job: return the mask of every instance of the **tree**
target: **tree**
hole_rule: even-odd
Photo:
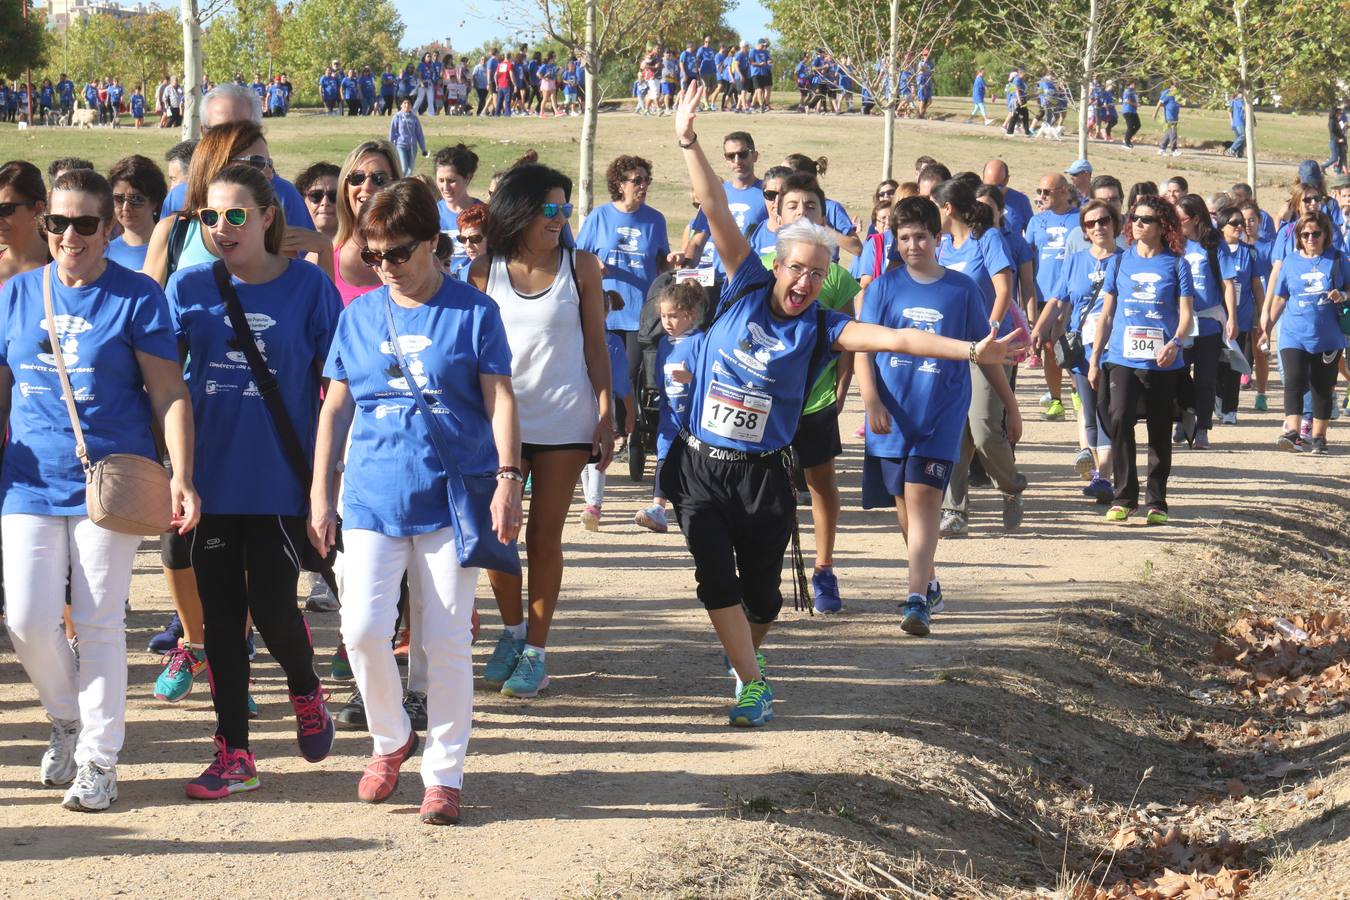
[[[582,215],[588,214],[594,203],[594,154],[598,111],[603,89],[602,77],[608,63],[626,59],[636,60],[639,53],[659,40],[672,45],[693,35],[712,34],[723,28],[722,16],[735,0],[665,0],[655,4],[650,0],[506,0],[502,24],[518,27],[521,21],[531,23],[536,34],[560,44],[577,57],[585,70],[585,101],[583,112],[577,199]]]
[[[390,0],[302,0],[289,9],[282,28],[285,64],[297,73],[294,88],[303,100],[317,99],[317,79],[333,58],[349,61],[368,61],[372,66],[392,63],[402,58],[400,47],[405,31],[404,23]]]
[[[270,75],[275,64],[282,62],[284,47],[282,37],[284,20],[274,0],[234,0],[231,10],[214,18],[203,34],[203,51],[207,75],[217,80],[231,78],[238,73],[249,79],[257,72]]]
[[[150,13],[124,18],[106,14],[94,14],[72,23],[66,31],[62,51],[62,67],[76,82],[108,77],[118,77],[128,88],[135,84],[152,85],[165,75],[178,69],[181,50],[178,20],[173,12],[158,10]]]
[[[9,2],[0,3],[0,77],[16,78],[32,68],[40,69],[48,63],[49,37],[45,25],[45,13],[35,8],[31,0],[19,0],[19,3]]]

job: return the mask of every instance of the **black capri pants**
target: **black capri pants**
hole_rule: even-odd
[[[671,502],[689,550],[694,557],[698,599],[709,611],[741,605],[749,622],[763,625],[775,621],[782,609],[781,577],[785,554],[792,535],[796,514],[795,495],[790,485],[787,453],[777,453],[762,457],[745,458],[746,454],[731,453],[704,446],[696,449],[677,436],[660,472],[661,488]]]
[[[1338,349],[1328,353],[1310,353],[1299,348],[1286,348],[1279,351],[1283,370],[1284,412],[1285,416],[1302,416],[1304,406],[1304,394],[1311,389],[1312,396],[1312,415],[1314,419],[1329,420],[1332,414],[1334,388],[1338,377],[1338,362],[1342,351]]]

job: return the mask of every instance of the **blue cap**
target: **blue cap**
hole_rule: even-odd
[[[1083,174],[1092,174],[1093,168],[1088,160],[1080,158],[1076,160],[1065,169],[1065,173],[1072,176]]]

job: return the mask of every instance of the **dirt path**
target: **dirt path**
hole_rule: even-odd
[[[121,800],[108,814],[81,816],[59,808],[59,793],[34,783],[47,726],[5,634],[0,631],[0,896],[353,895],[558,896],[609,892],[615,874],[661,863],[667,851],[711,838],[781,787],[780,772],[853,772],[879,732],[909,731],[896,752],[924,754],[937,765],[967,742],[1009,740],[1007,722],[961,720],[960,710],[944,706],[944,673],[1046,644],[1066,603],[1089,596],[1112,596],[1147,572],[1164,575],[1192,558],[1216,520],[1268,505],[1294,504],[1308,490],[1346,479],[1347,457],[1298,458],[1271,450],[1277,416],[1250,413],[1251,394],[1244,394],[1242,424],[1218,429],[1210,453],[1179,453],[1172,478],[1173,523],[1166,528],[1108,527],[1073,475],[1074,424],[1040,422],[1038,373],[1025,373],[1020,398],[1029,425],[1018,456],[1031,482],[1025,526],[1011,536],[999,528],[997,495],[975,491],[971,537],[941,543],[938,559],[948,605],[928,640],[901,635],[895,608],[903,576],[902,544],[892,515],[857,510],[861,440],[848,438],[842,464],[845,508],[837,567],[847,607],[839,618],[786,612],[767,649],[778,719],[763,730],[734,730],[723,725],[731,687],[705,616],[692,599],[692,568],[679,537],[642,534],[626,523],[647,491],[618,476],[612,481],[603,534],[568,527],[565,597],[550,646],[551,689],[545,698],[523,704],[480,691],[468,764],[463,827],[433,830],[415,820],[421,786],[414,774],[383,807],[356,803],[355,779],[370,750],[364,734],[341,732],[332,758],[312,767],[298,758],[281,673],[262,652],[255,669],[262,714],[253,731],[263,787],[218,804],[186,801],[181,785],[199,772],[209,755],[210,705],[202,688],[173,708],[149,696],[157,660],[140,651],[169,610],[155,555],[142,555],[133,590],[131,696],[127,744],[119,768]],[[947,829],[940,804],[916,794],[906,833],[934,835],[976,874],[999,884],[999,873],[982,871],[979,832]],[[335,645],[337,615],[309,615],[323,651]],[[486,635],[495,633],[495,612],[480,600]],[[844,417],[848,436],[859,421],[856,408]],[[491,647],[486,640],[475,649],[479,667]],[[334,710],[345,690],[334,684]]]

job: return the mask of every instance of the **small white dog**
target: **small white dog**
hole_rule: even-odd
[[[1048,123],[1043,123],[1036,132],[1036,136],[1042,139],[1059,141],[1063,141],[1064,125],[1052,125]]]
[[[71,126],[81,128],[92,128],[98,123],[98,117],[97,110],[89,108],[80,108],[73,111],[71,117]]]

